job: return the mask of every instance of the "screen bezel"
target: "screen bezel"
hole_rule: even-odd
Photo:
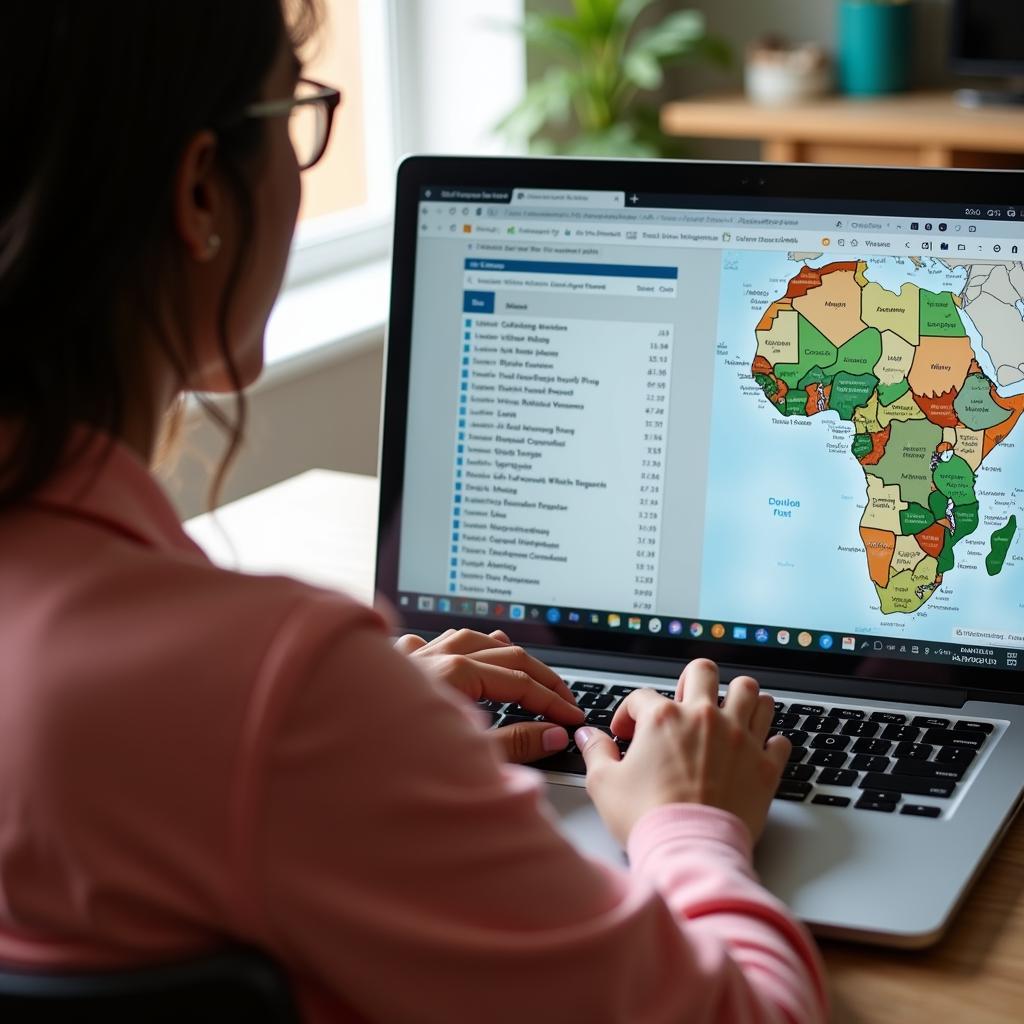
[[[964,50],[966,43],[966,25],[972,0],[954,0],[951,16],[950,62],[952,69],[956,74],[974,76],[1017,76],[1024,75],[1024,56],[1018,61],[1008,61],[967,55]]]
[[[379,523],[376,568],[376,590],[398,608],[398,573],[416,257],[418,207],[424,187],[592,189],[722,197],[722,209],[730,209],[729,199],[749,200],[758,197],[814,203],[853,201],[905,203],[909,216],[928,204],[956,204],[962,196],[972,205],[1010,206],[1024,203],[1024,171],[929,170],[692,161],[652,161],[597,159],[412,156],[398,167],[392,263],[392,285],[385,359],[385,383],[381,426]],[[641,635],[475,617],[460,621],[456,616],[401,609],[404,627],[423,632],[439,632],[459,624],[485,631],[500,628],[514,632],[516,642],[565,654],[599,652],[610,656],[681,662],[700,657],[767,670],[944,687],[1020,699],[1023,670],[997,669],[860,655],[737,645],[720,640]]]

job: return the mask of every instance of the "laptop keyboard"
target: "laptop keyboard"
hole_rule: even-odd
[[[794,746],[775,795],[776,799],[932,818],[940,817],[995,727],[989,722],[846,706],[777,701],[770,735],[784,734]],[[616,706],[636,687],[592,681],[567,681],[586,717],[585,724],[612,735],[622,755],[628,751],[629,741],[613,736],[610,726]],[[499,728],[521,721],[544,720],[520,705],[484,700],[478,703],[492,718],[492,727]],[[567,749],[533,764],[536,768],[576,775],[586,775],[582,755],[571,740]],[[674,698],[674,689],[655,689],[667,698]]]

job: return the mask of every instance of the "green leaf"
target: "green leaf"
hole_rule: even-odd
[[[617,15],[617,20],[620,26],[628,31],[633,25],[640,13],[651,5],[655,0],[620,0]]]
[[[648,90],[657,88],[662,84],[664,77],[659,59],[644,48],[633,47],[624,57],[622,63],[622,70],[624,77],[638,88]]]
[[[667,59],[692,50],[705,36],[705,23],[703,15],[696,11],[681,11],[669,16],[657,25],[639,34],[630,49],[641,50],[659,59]]]
[[[522,101],[494,127],[497,131],[514,140],[529,139],[549,122],[564,122],[568,118],[572,96],[578,85],[576,75],[565,68],[551,68],[540,81],[529,86]]]

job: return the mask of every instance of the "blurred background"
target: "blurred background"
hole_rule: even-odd
[[[341,86],[345,97],[326,158],[306,177],[303,205],[285,287],[268,328],[266,372],[249,392],[249,438],[221,497],[226,502],[315,466],[374,475],[388,283],[394,167],[405,153],[554,153],[962,167],[1024,168],[1024,5],[1015,0],[456,0],[324,0],[329,19],[308,58],[308,75]],[[190,405],[183,449],[161,469],[172,497],[185,517],[206,510],[207,475],[222,451],[220,433]]]

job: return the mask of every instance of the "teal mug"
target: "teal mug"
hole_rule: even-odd
[[[841,91],[851,95],[875,95],[906,90],[909,74],[911,19],[911,5],[909,0],[839,0],[839,76]]]

